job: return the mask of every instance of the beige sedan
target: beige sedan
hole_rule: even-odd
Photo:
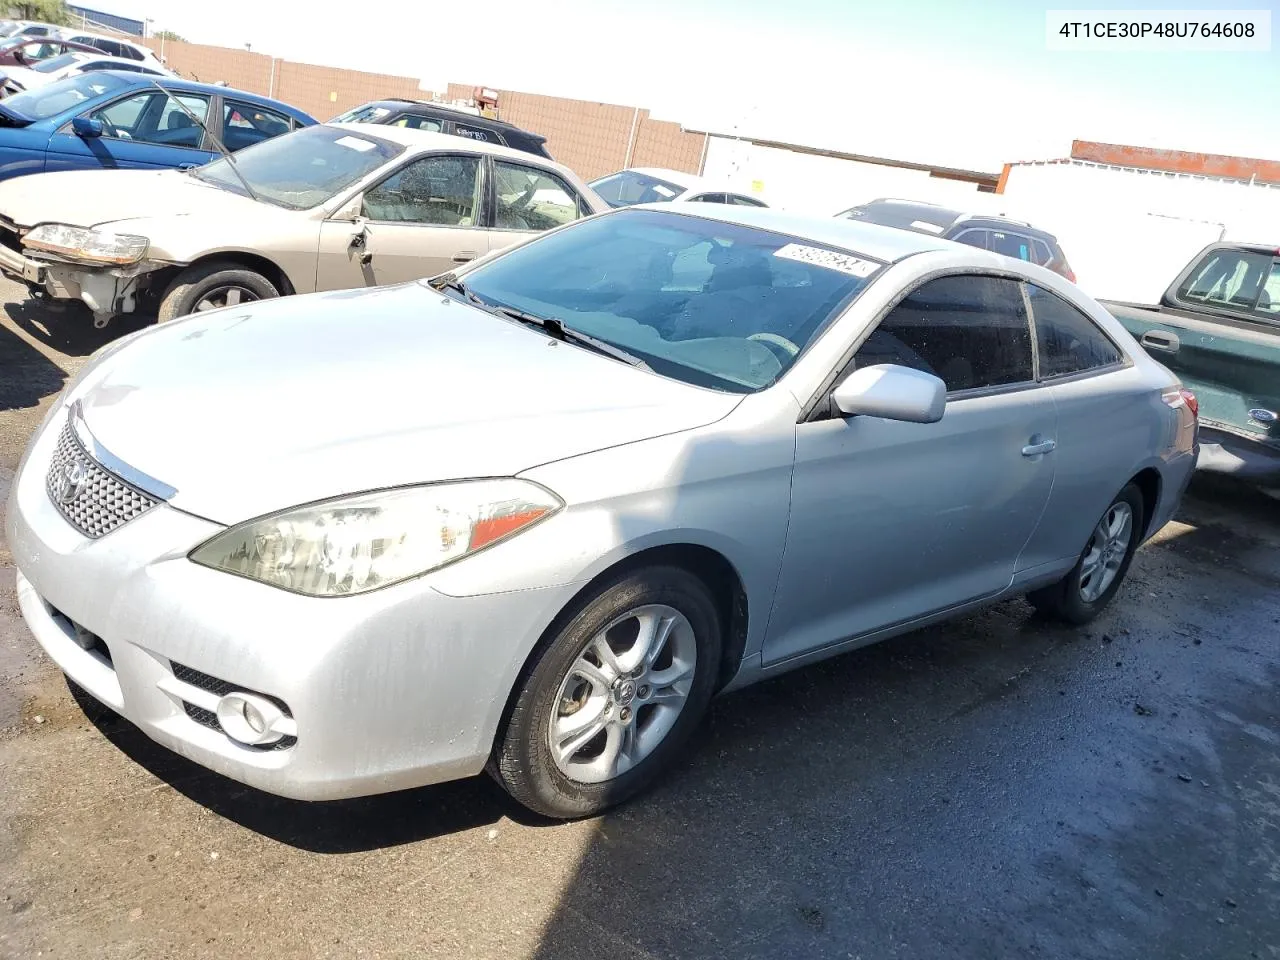
[[[549,229],[610,208],[566,167],[507,148],[414,129],[336,123],[305,128],[190,171],[101,170],[30,175],[0,183],[0,272],[26,283],[34,298],[84,301],[101,327],[116,316],[137,311],[156,313],[160,319],[287,294],[382,285],[436,275]]]

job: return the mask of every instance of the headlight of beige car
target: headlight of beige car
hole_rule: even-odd
[[[362,593],[415,577],[472,554],[509,537],[560,510],[563,502],[543,487],[515,478],[442,483],[368,493],[304,506],[241,524],[213,537],[190,554],[193,562],[309,596],[342,596]]]
[[[23,244],[32,250],[49,253],[68,259],[96,263],[124,265],[141,261],[149,246],[149,240],[145,237],[53,223],[36,226],[23,239]]]

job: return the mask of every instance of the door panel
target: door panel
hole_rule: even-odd
[[[317,281],[319,290],[405,282],[437,275],[484,255],[489,249],[489,232],[483,226],[484,167],[479,156],[464,154],[436,154],[413,160],[365,191],[362,203],[363,229],[347,221],[326,221],[321,230]]]
[[[1048,499],[1054,476],[1054,454],[1024,456],[1021,449],[1034,439],[1052,439],[1057,421],[1049,391],[1032,388],[999,395],[949,401],[943,420],[934,424],[911,424],[860,416],[798,425],[791,518],[780,581],[763,651],[765,663],[775,663],[849,638],[997,593],[1009,584]]]
[[[362,247],[352,242],[361,232],[361,227],[352,221],[330,220],[321,226],[317,268],[317,291],[389,284],[431,277],[488,253],[488,231],[477,228],[453,228],[416,224],[371,222],[364,227]]]

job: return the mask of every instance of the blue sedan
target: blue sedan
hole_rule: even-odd
[[[218,157],[214,136],[232,151],[316,122],[313,118],[283,103],[242,91],[166,77],[152,78],[122,71],[106,70],[81,74],[0,100],[0,180],[25,174],[61,170],[109,168],[191,168]]]

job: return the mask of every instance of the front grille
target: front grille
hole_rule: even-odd
[[[96,540],[155,506],[159,501],[135,488],[104,468],[91,457],[77,438],[68,419],[60,435],[47,472],[46,488],[51,501],[66,520],[81,533]]]
[[[221,732],[220,724],[215,713],[185,701],[183,701],[183,706],[186,713],[192,720],[204,726]]]
[[[229,683],[176,662],[171,662],[171,668],[174,675],[178,680],[203,690],[219,697],[223,696],[235,690],[240,689]]]

